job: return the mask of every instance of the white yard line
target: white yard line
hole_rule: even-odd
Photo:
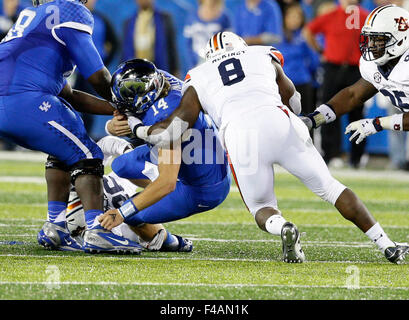
[[[45,178],[43,177],[36,177],[18,176],[1,176],[0,178],[0,182],[13,183],[25,183],[42,184],[46,184]]]
[[[170,283],[148,282],[82,282],[78,281],[70,282],[31,282],[23,281],[19,282],[15,281],[0,281],[0,285],[63,285],[85,285],[108,286],[122,286],[126,285],[137,286],[168,286],[191,287],[209,287],[220,288],[243,287],[254,287],[277,288],[320,288],[351,289],[346,286],[326,285],[303,285],[257,284],[247,284],[239,283],[219,284],[197,283],[186,283],[174,282]],[[399,287],[377,286],[360,286],[359,289],[382,289],[405,290],[409,290],[409,287]]]
[[[352,242],[330,241],[302,241],[303,246],[312,246],[325,247],[329,246],[336,247],[346,247],[367,248],[376,247],[372,243],[368,242],[369,243],[361,242]],[[226,243],[274,243],[281,244],[282,242],[281,240],[271,239],[225,239],[203,238],[193,236],[189,236],[188,239],[195,241]],[[26,233],[22,234],[2,234],[1,237],[34,237],[34,234],[29,234]]]
[[[60,258],[67,259],[79,258],[92,259],[101,259],[117,261],[122,260],[129,260],[136,261],[137,259],[142,260],[150,260],[157,261],[162,260],[167,261],[171,260],[176,261],[182,260],[197,261],[226,262],[252,262],[261,263],[259,262],[268,263],[282,263],[281,261],[269,259],[256,259],[234,258],[198,258],[192,257],[189,253],[184,257],[153,257],[135,256],[131,257],[121,256],[111,256],[97,255],[85,254],[81,256],[63,255],[27,255],[23,254],[19,255],[13,254],[0,254],[0,258],[3,257],[26,258],[45,259],[56,259]],[[388,262],[386,260],[380,259],[376,262],[360,261],[337,261],[339,260],[331,261],[322,260],[318,261],[308,261],[308,257],[305,263],[310,264],[317,264],[326,263],[333,264],[364,265],[368,264],[387,265],[385,264],[392,265]]]
[[[7,161],[18,161],[39,162],[45,162],[47,158],[47,155],[43,153],[39,152],[25,151],[24,152],[20,151],[0,151],[0,160]]]

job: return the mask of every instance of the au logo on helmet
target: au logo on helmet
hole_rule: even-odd
[[[400,18],[396,18],[394,19],[396,23],[397,25],[398,23],[398,31],[405,31],[409,29],[409,25],[407,19],[406,19],[401,16]]]

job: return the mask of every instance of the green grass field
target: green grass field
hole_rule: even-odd
[[[140,256],[92,255],[47,251],[37,245],[36,236],[46,216],[46,187],[42,179],[44,172],[42,162],[2,161],[0,167],[0,299],[142,299],[161,300],[207,299],[218,300],[228,299],[257,300],[295,299],[409,299],[409,262],[399,265],[390,264],[369,240],[351,223],[343,219],[331,205],[320,200],[293,177],[281,172],[276,175],[276,192],[281,210],[287,219],[297,224],[301,232],[307,232],[302,241],[307,261],[303,264],[288,264],[281,262],[281,240],[259,230],[241,200],[240,196],[235,187],[224,203],[217,209],[166,225],[171,232],[194,239],[194,251],[190,253],[161,253],[145,252]],[[409,180],[405,181],[405,174],[350,174],[334,174],[361,197],[392,239],[401,242],[409,241]],[[14,246],[8,243],[16,240]]]

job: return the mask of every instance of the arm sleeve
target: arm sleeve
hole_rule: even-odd
[[[77,66],[82,76],[87,79],[93,74],[98,71],[104,68],[104,64],[93,42],[91,34],[78,30],[67,27],[63,27],[55,30],[59,39],[61,39],[65,44],[72,60]]]

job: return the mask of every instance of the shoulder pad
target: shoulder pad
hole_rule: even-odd
[[[270,47],[270,51],[269,54],[272,58],[274,60],[279,63],[283,68],[284,64],[284,58],[281,52],[275,48],[274,47]]]
[[[94,19],[91,12],[82,4],[78,2],[70,1],[59,1],[60,17],[60,24],[72,22],[82,24],[92,28],[93,30],[94,24]]]

